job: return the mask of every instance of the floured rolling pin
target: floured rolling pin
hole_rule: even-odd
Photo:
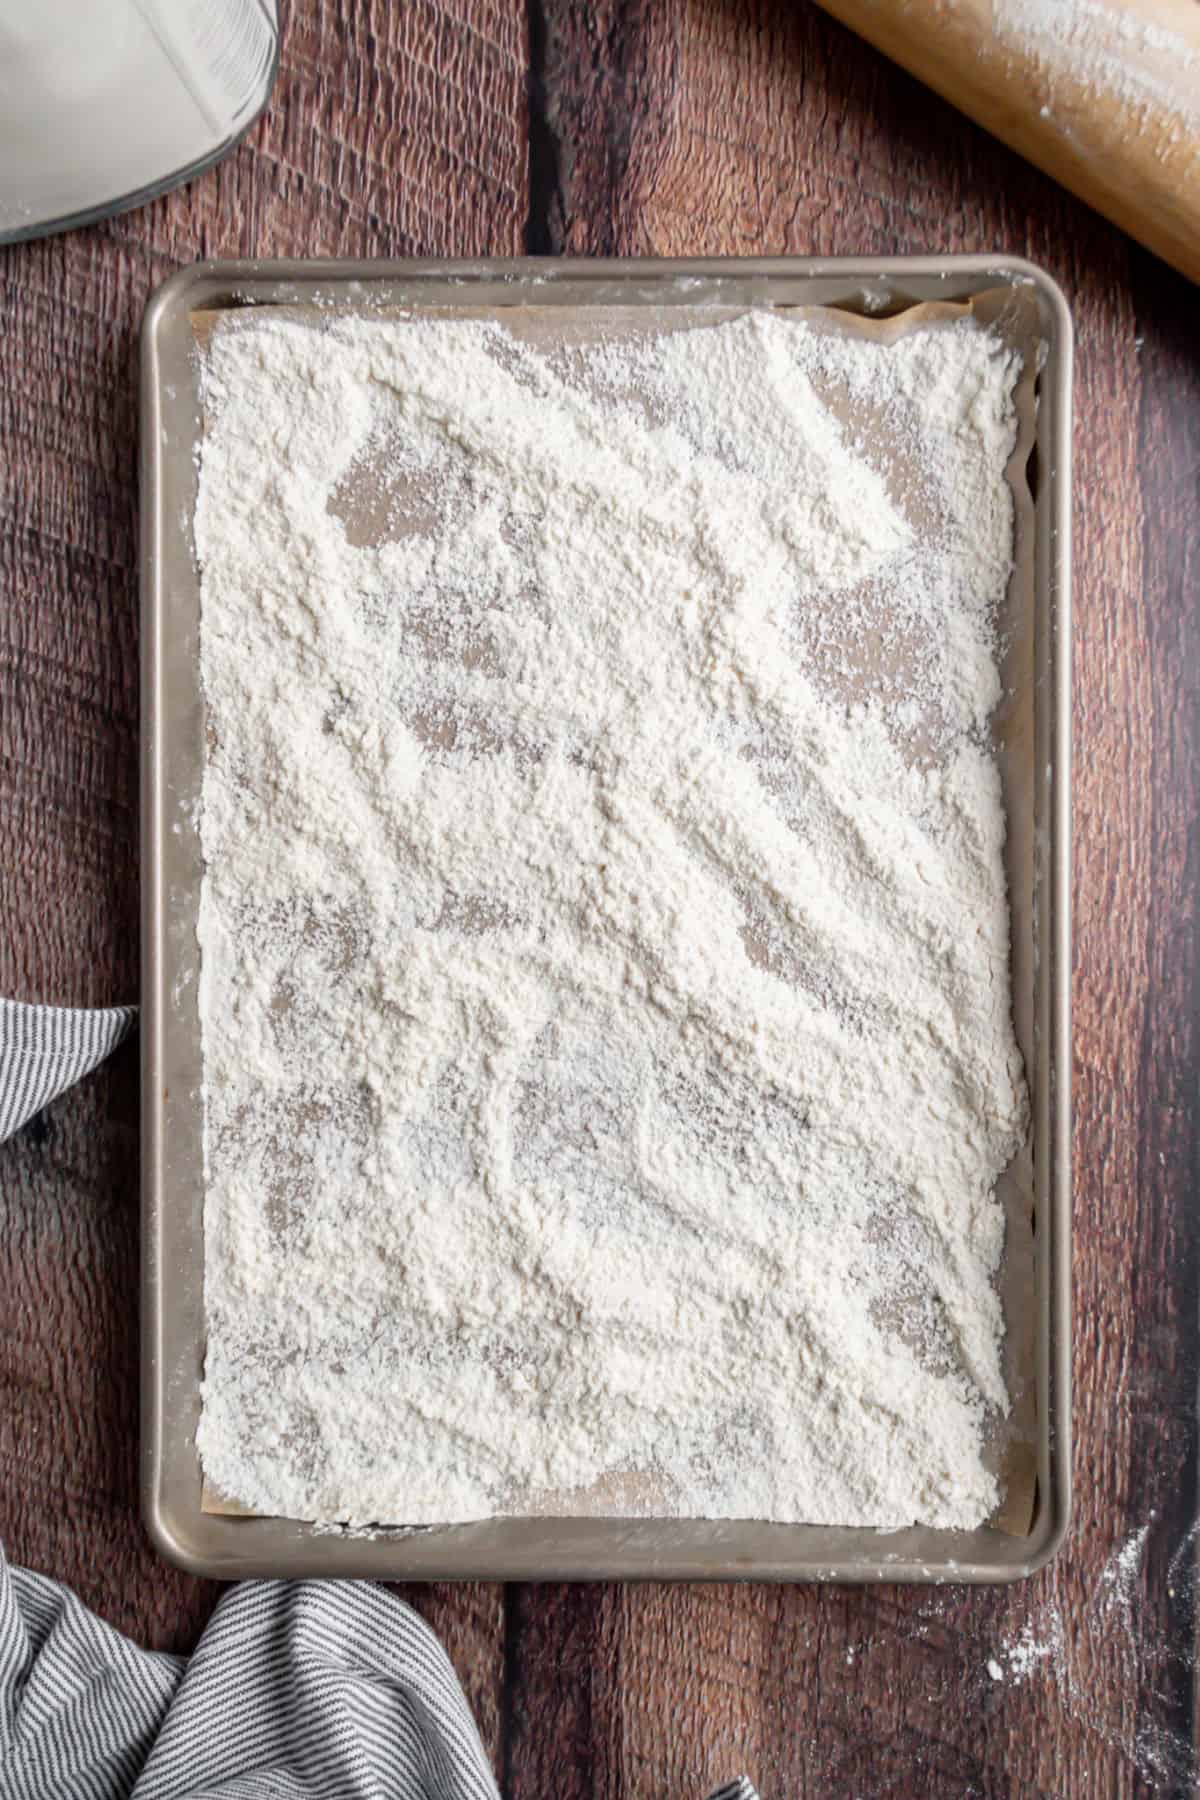
[[[1200,0],[820,0],[827,10],[1031,161],[1190,277],[1200,282]]]

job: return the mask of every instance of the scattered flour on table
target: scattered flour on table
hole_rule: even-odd
[[[989,1658],[986,1665],[987,1673],[991,1681],[1019,1684],[1027,1680],[1039,1665],[1049,1659],[1055,1659],[1058,1666],[1062,1665],[1063,1645],[1061,1626],[1056,1619],[1053,1630],[1047,1635],[1039,1635],[1030,1624],[1026,1624],[1015,1638],[1001,1649],[997,1657]]]
[[[993,621],[1011,566],[1014,357],[971,322],[914,331],[886,348],[761,312],[701,329],[540,350],[480,321],[259,319],[218,330],[206,358],[207,423],[197,513],[208,750],[203,796],[202,1013],[206,1091],[206,1372],[199,1442],[209,1482],[257,1511],[328,1520],[422,1522],[591,1505],[661,1514],[972,1527],[997,1503],[982,1447],[989,1420],[1006,1410],[996,1276],[1005,1225],[993,1186],[1026,1131],[1025,1087],[1011,1023],[1003,807],[984,727],[1000,695]],[[903,493],[871,436],[924,469]]]
[[[1100,1585],[1106,1601],[1115,1604],[1127,1613],[1131,1608],[1151,1525],[1150,1521],[1129,1536],[1119,1551],[1110,1558],[1101,1574]]]

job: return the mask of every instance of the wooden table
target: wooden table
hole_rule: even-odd
[[[1200,589],[1200,340],[1197,291],[806,4],[776,0],[410,0],[405,6],[308,0],[292,6],[272,109],[229,161],[184,192],[90,230],[0,252],[0,993],[82,1005],[137,997],[135,334],[147,294],[179,264],[204,256],[613,253],[1016,251],[1041,262],[1066,288],[1078,326],[1076,661],[1076,1519],[1069,1545],[1052,1568],[1026,1585],[989,1591],[666,1586],[430,1587],[408,1595],[445,1637],[509,1795],[525,1800],[693,1795],[742,1770],[769,1796],[1169,1793],[1191,1784],[1198,1284],[1196,804],[1200,789],[1196,622]],[[66,1579],[103,1615],[148,1644],[187,1649],[203,1627],[218,1590],[159,1564],[142,1533],[136,1503],[137,1227],[136,1061],[131,1048],[1,1149],[0,1530],[13,1558]]]

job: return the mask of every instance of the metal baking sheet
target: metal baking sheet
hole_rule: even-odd
[[[164,1557],[194,1572],[228,1579],[252,1575],[367,1575],[382,1578],[632,1578],[1000,1581],[1029,1574],[1052,1557],[1066,1531],[1070,1505],[1070,918],[1070,595],[1069,591],[1071,322],[1060,290],[1035,267],[1015,259],[942,257],[888,261],[776,259],[359,263],[305,262],[200,264],[173,277],[150,301],[143,326],[141,412],[142,558],[143,1210],[142,1491],[147,1528]],[[952,1533],[919,1526],[896,1532],[783,1523],[593,1517],[513,1517],[439,1527],[348,1533],[303,1522],[205,1511],[196,1437],[204,1350],[202,1092],[195,925],[201,870],[197,823],[204,750],[199,668],[199,587],[191,536],[201,419],[194,314],[261,306],[503,310],[508,308],[826,306],[877,319],[928,301],[963,301],[1006,288],[1034,309],[1042,346],[1028,481],[1032,497],[1032,580],[1016,581],[1006,628],[1015,701],[999,724],[999,753],[1029,771],[1008,821],[1015,1016],[1032,1095],[1033,1305],[1030,1355],[1036,1426],[1032,1513],[1020,1523]]]

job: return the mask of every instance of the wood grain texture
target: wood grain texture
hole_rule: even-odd
[[[523,1623],[509,1737],[513,1793],[539,1795],[556,1767],[582,1771],[564,1792],[627,1797],[694,1791],[733,1768],[745,1768],[768,1794],[940,1793],[1106,1795],[1180,1791],[1192,1781],[1192,1530],[1195,1506],[1197,1238],[1192,1191],[1196,1136],[1197,661],[1200,368],[1193,289],[815,10],[762,0],[544,1],[533,34],[535,93],[544,112],[530,180],[549,248],[592,253],[893,253],[994,248],[1032,256],[1064,285],[1077,321],[1076,806],[1077,1524],[1067,1551],[1043,1576],[1017,1589],[992,1591],[575,1589],[513,1603]]]
[[[982,0],[889,0],[820,0],[828,11],[1009,145],[1193,279],[1200,279],[1200,157],[1196,153],[1196,64],[1200,57],[1200,8],[1191,0],[1123,0],[1120,5],[1044,11]]]
[[[517,253],[526,224],[526,24],[518,0],[416,0],[404,7],[314,3],[289,9],[280,79],[269,112],[229,160],[190,187],[92,229],[0,251],[0,970],[0,992],[19,999],[90,1005],[137,998],[137,876],[136,335],[148,293],[178,266],[203,256]],[[156,1647],[191,1648],[220,1591],[169,1569],[154,1556],[140,1525],[136,1490],[138,1229],[136,1052],[131,1048],[0,1150],[0,1533],[13,1559],[68,1580],[105,1617]],[[408,1595],[440,1633],[463,1678],[490,1749],[497,1749],[505,1631],[500,1588],[428,1588]]]
[[[993,1591],[634,1586],[405,1588],[447,1642],[512,1800],[687,1797],[742,1769],[771,1797],[937,1794],[1100,1796],[1182,1792],[1191,1782],[1197,1357],[1196,994],[1200,372],[1194,290],[814,9],[777,0],[530,0],[439,0],[396,7],[305,2],[291,7],[280,83],[269,113],[231,159],[191,188],[94,229],[0,253],[0,988],[18,998],[100,1004],[136,994],[135,330],[148,291],[181,263],[206,255],[476,253],[558,248],[584,253],[1021,251],[1051,269],[1071,299],[1078,327],[1076,661],[1076,1529],[1060,1561],[1025,1587]],[[136,1511],[136,1057],[129,1049],[0,1151],[0,1529],[14,1557],[70,1580],[100,1612],[147,1642],[184,1649],[194,1642],[217,1592],[156,1562]]]

